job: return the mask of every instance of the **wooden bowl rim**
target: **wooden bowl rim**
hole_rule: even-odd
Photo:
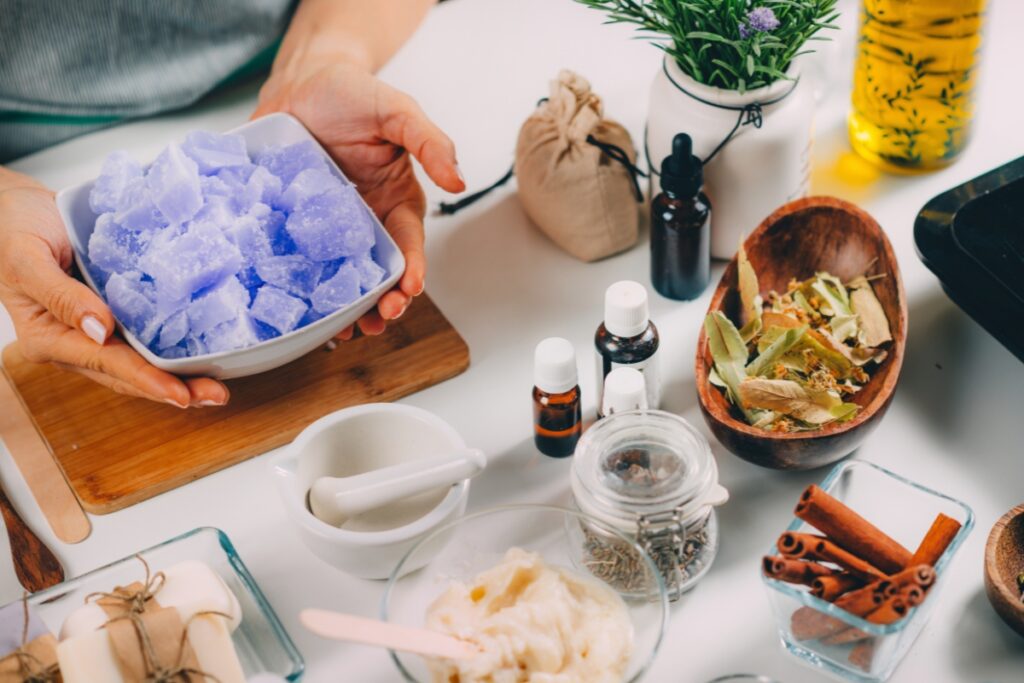
[[[1002,579],[996,567],[996,551],[1002,537],[1006,532],[1011,522],[1019,517],[1024,516],[1024,502],[1012,508],[995,523],[990,531],[985,548],[985,571],[989,584],[994,587],[1000,599],[1024,618],[1024,602],[1021,601],[1019,593],[1015,595]]]
[[[748,247],[760,238],[781,220],[799,212],[822,208],[840,209],[870,226],[882,248],[893,263],[899,309],[902,321],[901,332],[894,340],[890,350],[892,366],[882,380],[883,384],[875,398],[850,421],[834,423],[812,431],[782,433],[770,432],[756,428],[732,416],[729,410],[723,411],[707,397],[710,391],[719,391],[718,387],[712,387],[708,379],[708,369],[712,364],[704,361],[710,355],[706,333],[702,323],[699,333],[695,369],[699,400],[704,413],[724,427],[743,434],[768,441],[804,441],[837,436],[856,429],[874,417],[892,398],[902,365],[907,334],[908,316],[905,291],[899,266],[887,236],[875,219],[865,211],[851,202],[830,196],[810,196],[790,202],[773,211],[744,241],[744,247]],[[727,266],[709,304],[708,313],[720,309],[726,293],[733,288],[724,280],[736,259],[735,255]]]

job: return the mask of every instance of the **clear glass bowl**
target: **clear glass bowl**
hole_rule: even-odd
[[[511,505],[472,514],[437,530],[420,541],[396,566],[382,600],[381,619],[408,626],[422,627],[429,607],[452,581],[469,582],[479,574],[501,562],[509,548],[516,547],[540,554],[547,564],[591,575],[585,565],[583,527],[597,528],[620,539],[620,551],[625,553],[638,578],[632,582],[632,593],[624,596],[635,631],[634,648],[624,681],[631,683],[640,680],[656,657],[668,616],[668,603],[664,581],[651,559],[633,540],[598,520],[577,511],[557,507],[534,505]],[[424,659],[416,655],[392,652],[392,658],[406,681],[413,683],[431,683],[432,679]],[[436,554],[422,569],[403,576],[405,564],[420,565],[421,557]],[[445,547],[438,553],[438,544]]]
[[[915,549],[940,511],[962,523],[962,528],[936,564],[937,581],[922,604],[910,610],[905,618],[887,625],[872,624],[810,594],[806,588],[763,577],[774,613],[782,642],[788,651],[809,664],[847,680],[862,683],[880,683],[890,677],[925,626],[945,584],[944,572],[974,526],[974,513],[965,503],[915,483],[876,465],[862,461],[851,461],[836,466],[820,485],[822,489],[849,506],[907,548]],[[819,641],[801,641],[793,635],[791,624],[794,612],[815,610],[863,631],[869,638],[854,645],[827,645]],[[787,531],[815,531],[799,519],[794,519]],[[854,648],[859,646],[855,657],[861,657],[859,665],[851,661]],[[777,554],[777,548],[773,546],[767,554]]]
[[[247,677],[260,673],[272,673],[291,681],[300,681],[305,668],[304,661],[273,610],[224,532],[210,526],[194,530],[138,553],[156,571],[185,560],[198,560],[210,566],[224,581],[237,598],[241,609],[242,620],[232,637],[243,671]],[[135,554],[30,596],[29,604],[54,634],[58,633],[65,618],[84,603],[87,595],[141,580],[145,571]]]

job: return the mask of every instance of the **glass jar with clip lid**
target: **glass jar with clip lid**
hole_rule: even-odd
[[[635,410],[607,416],[584,434],[575,451],[571,481],[576,507],[635,538],[649,553],[664,577],[672,601],[693,587],[710,567],[718,549],[718,526],[714,508],[728,501],[728,493],[718,482],[718,468],[707,441],[688,421],[670,413],[657,410]],[[583,528],[578,533],[585,568],[623,593],[629,594],[633,581],[642,578],[620,547],[621,542],[596,528]]]

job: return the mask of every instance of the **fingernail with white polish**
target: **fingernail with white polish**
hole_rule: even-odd
[[[224,404],[210,399],[206,399],[199,402],[199,406],[223,406]]]
[[[456,162],[455,168],[457,176],[461,182],[465,185],[466,183],[465,177],[459,165]]]
[[[83,333],[99,345],[103,345],[106,337],[106,330],[103,324],[94,316],[88,315],[81,320],[81,326]]]
[[[183,405],[173,400],[168,398],[169,399],[164,399],[164,402],[177,408],[181,409],[185,409],[189,406]]]

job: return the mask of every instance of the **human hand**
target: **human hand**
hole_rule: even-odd
[[[423,220],[426,206],[424,194],[415,177],[410,155],[415,156],[431,179],[448,192],[461,192],[466,186],[457,165],[454,145],[444,133],[430,121],[411,97],[383,83],[365,69],[355,64],[332,62],[313,67],[276,70],[261,91],[254,118],[278,111],[289,112],[301,120],[332,156],[378,216],[405,256],[406,270],[396,287],[381,298],[376,309],[359,320],[358,325],[364,334],[373,335],[383,332],[387,322],[402,315],[414,297],[423,292],[426,267]],[[350,327],[338,336],[343,339],[351,338],[352,331]]]
[[[40,363],[49,362],[81,374],[120,393],[169,403],[181,408],[226,404],[230,393],[222,383],[208,378],[180,379],[149,364],[126,343],[113,334],[115,323],[112,313],[100,297],[87,286],[66,274],[73,262],[72,250],[54,201],[53,193],[29,179],[0,169],[0,300],[12,318],[22,352],[27,360]]]

